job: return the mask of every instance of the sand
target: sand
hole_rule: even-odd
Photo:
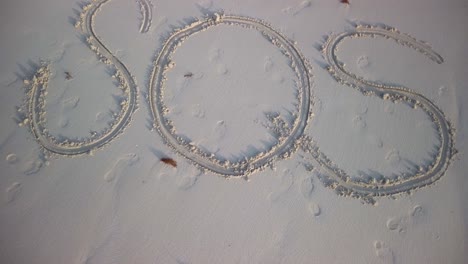
[[[468,20],[468,6],[461,1],[366,1],[214,1],[98,0],[86,2],[48,0],[37,2],[23,0],[5,4],[1,16],[0,86],[2,90],[0,109],[0,193],[0,259],[2,263],[463,263],[467,262],[468,189],[465,140],[468,73],[464,64],[468,36],[462,33]]]

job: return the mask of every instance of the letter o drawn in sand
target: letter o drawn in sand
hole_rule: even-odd
[[[154,67],[150,78],[149,95],[150,106],[156,128],[166,143],[176,151],[200,167],[224,176],[246,176],[270,164],[275,158],[288,157],[297,147],[297,140],[301,137],[308,122],[310,102],[311,68],[293,43],[265,22],[252,18],[228,15],[214,14],[214,16],[202,21],[197,21],[180,30],[175,31],[165,42],[154,63]],[[213,153],[209,153],[191,144],[185,139],[177,135],[171,121],[163,116],[168,110],[163,101],[166,78],[166,74],[173,66],[171,58],[178,48],[186,39],[194,34],[204,31],[208,28],[222,24],[236,26],[257,30],[274,45],[279,48],[282,52],[291,62],[291,66],[297,77],[297,86],[298,112],[293,124],[287,131],[286,135],[280,137],[276,145],[265,151],[237,162],[233,162],[216,157]],[[273,125],[282,125],[277,116],[272,116]]]

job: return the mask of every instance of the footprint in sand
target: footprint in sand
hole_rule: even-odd
[[[264,67],[264,71],[266,72],[270,72],[273,66],[274,65],[272,60],[271,57],[267,56],[265,58]]]
[[[209,54],[208,58],[210,62],[217,62],[221,59],[222,53],[222,51],[218,48],[214,49],[209,52]]]
[[[57,122],[57,126],[61,128],[64,128],[68,126],[69,124],[69,119],[67,118],[61,117],[59,121]]]
[[[146,178],[149,180],[151,179],[155,179],[159,181],[164,182],[168,181],[174,173],[173,172],[175,171],[174,168],[166,164],[165,164],[158,159],[158,160],[154,162],[148,173]]]
[[[269,194],[268,199],[273,202],[275,202],[279,200],[283,195],[289,191],[294,182],[294,179],[292,174],[290,170],[286,169],[281,173],[280,178],[280,186],[277,187],[277,190],[274,191]]]
[[[277,83],[284,83],[285,79],[284,76],[280,73],[273,73],[272,76],[272,80]]]
[[[187,175],[183,176],[180,180],[178,184],[179,189],[182,190],[187,190],[193,187],[197,181],[199,176],[201,175],[201,171],[197,170],[195,171],[193,171]]]
[[[406,233],[409,225],[413,226],[417,224],[418,222],[423,221],[425,213],[422,206],[420,205],[416,205],[410,209],[406,215],[400,216],[389,217],[386,223],[387,228],[391,231],[397,231],[402,234]]]
[[[406,231],[407,226],[406,219],[401,217],[391,217],[387,220],[386,224],[387,228],[391,231],[397,231],[400,233],[405,233]]]
[[[398,150],[392,149],[386,155],[385,160],[390,164],[394,166],[398,165],[401,160],[401,158]]]
[[[311,197],[314,187],[313,180],[312,182],[312,177],[307,177],[301,182],[300,187],[301,194],[302,194],[304,198],[308,199]]]
[[[213,133],[214,137],[216,140],[220,140],[220,139],[224,138],[224,137],[226,133],[226,124],[224,120],[219,120],[221,121],[218,121],[213,129]]]
[[[226,65],[222,63],[218,63],[216,67],[216,71],[218,75],[224,75],[228,74],[229,71]]]
[[[161,173],[157,175],[157,180],[162,181],[162,182],[164,181],[168,181],[166,180],[170,179],[170,175],[167,173]]]
[[[311,4],[312,4],[310,0],[306,0],[304,1],[303,1],[297,6],[295,11],[293,12],[293,16],[295,16],[299,14],[305,9],[311,6]]]
[[[5,201],[6,203],[10,203],[14,201],[15,199],[19,194],[22,188],[22,186],[19,182],[15,182],[10,185],[10,186],[6,188],[5,193]]]
[[[44,165],[40,158],[37,158],[26,161],[24,164],[21,165],[21,169],[20,169],[23,173],[27,175],[31,175],[37,173],[42,167]]]
[[[416,205],[410,210],[409,215],[411,217],[417,217],[415,218],[423,216],[424,211],[423,210],[422,206],[420,205]]]
[[[14,164],[18,162],[18,158],[16,154],[12,153],[11,153],[7,155],[5,159],[6,159],[6,161],[10,164]]]
[[[415,205],[414,207],[410,209],[408,215],[409,221],[413,226],[425,221],[426,212],[425,211],[421,205]]]
[[[395,110],[395,106],[394,103],[390,102],[389,103],[385,105],[384,110],[384,112],[390,115],[392,115],[393,114]]]
[[[72,98],[65,99],[62,103],[63,110],[68,111],[66,110],[71,110],[77,107],[80,100],[78,97],[70,97]]]
[[[441,86],[438,90],[438,95],[441,96],[447,93],[447,89],[448,90],[446,86]]]
[[[365,55],[363,55],[358,58],[356,63],[359,68],[361,69],[365,69],[369,67],[370,66],[370,62],[368,57]]]
[[[74,109],[78,106],[80,100],[79,97],[71,97],[62,101],[62,112],[64,113]],[[64,116],[61,116],[57,123],[56,122],[57,127],[64,128],[68,127],[69,123],[69,119]]]
[[[311,6],[312,4],[313,3],[309,0],[305,0],[301,2],[296,6],[294,7],[290,7],[290,6],[283,9],[282,10],[283,13],[290,14],[293,16],[295,16],[299,14],[305,9]]]
[[[353,120],[353,124],[356,128],[363,129],[367,126],[367,124],[363,116],[362,115],[359,115],[355,116]]]
[[[130,153],[125,155],[118,159],[110,169],[106,172],[104,176],[104,180],[107,182],[111,182],[129,166],[130,166],[136,163],[139,159],[138,155],[134,153]]]
[[[367,113],[368,111],[368,106],[367,108],[366,104],[360,103],[362,104],[358,104],[354,107],[356,115],[361,115],[361,116]]]
[[[191,113],[193,117],[199,118],[201,119],[205,117],[205,111],[201,106],[200,104],[193,104],[191,107]]]
[[[311,202],[309,205],[309,210],[310,212],[314,217],[318,217],[321,213],[321,209],[319,205],[317,203]]]
[[[378,148],[382,148],[383,147],[383,143],[382,139],[377,136],[372,134],[373,135],[370,135],[366,138],[369,144],[374,146]]]
[[[379,259],[379,262],[382,263],[394,263],[394,255],[392,250],[382,241],[377,240],[375,241],[374,242],[374,250],[376,255]]]
[[[98,112],[95,117],[95,121],[98,122],[102,122],[109,118],[109,114],[108,113]]]

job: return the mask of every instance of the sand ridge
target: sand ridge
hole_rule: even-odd
[[[382,37],[396,41],[398,44],[412,48],[439,64],[443,62],[443,58],[424,43],[420,42],[408,35],[401,33],[394,28],[388,27],[365,25],[356,25],[354,30],[330,36],[324,45],[322,51],[324,57],[329,64],[328,71],[338,82],[357,89],[366,96],[377,96],[385,100],[389,100],[393,102],[404,101],[416,108],[424,110],[437,129],[441,143],[438,147],[437,153],[429,165],[419,167],[419,171],[412,175],[407,174],[401,175],[394,179],[387,178],[364,180],[354,180],[330,160],[320,150],[311,139],[305,139],[303,146],[306,152],[311,153],[316,161],[327,170],[326,176],[322,178],[326,185],[332,187],[339,195],[359,197],[369,202],[374,203],[372,196],[390,195],[409,191],[426,186],[438,180],[445,172],[455,152],[453,138],[454,131],[444,113],[430,100],[424,96],[406,87],[384,84],[366,80],[349,72],[339,60],[336,53],[340,44],[344,41],[352,38],[371,37]]]
[[[139,5],[142,18],[141,17],[141,21],[140,28],[139,29],[140,33],[146,33],[150,30],[152,23],[152,11],[153,5],[152,7],[152,2],[148,0],[138,0],[137,2]]]
[[[403,101],[417,108],[423,109],[436,127],[441,142],[437,154],[429,165],[421,166],[419,171],[413,174],[400,175],[396,178],[366,179],[353,180],[320,150],[311,136],[303,134],[313,114],[311,107],[315,104],[311,95],[312,77],[312,67],[299,50],[296,43],[290,40],[266,22],[255,18],[215,13],[201,20],[197,20],[180,29],[176,29],[166,40],[153,63],[153,68],[150,78],[148,98],[155,128],[168,146],[202,170],[207,170],[227,178],[232,176],[248,178],[253,173],[270,166],[277,160],[290,158],[292,154],[300,149],[308,153],[325,171],[320,178],[325,185],[331,187],[340,195],[359,198],[370,203],[376,203],[372,197],[390,195],[406,192],[429,185],[438,180],[446,171],[455,152],[453,138],[454,131],[444,113],[428,98],[403,86],[389,85],[366,80],[347,71],[336,55],[339,45],[347,39],[365,37],[382,37],[395,40],[399,44],[413,48],[439,64],[443,62],[443,58],[427,45],[391,27],[363,25],[356,25],[353,30],[330,36],[322,48],[323,55],[329,65],[328,70],[337,82],[356,88],[364,95],[369,96],[373,95],[394,102]],[[279,113],[266,113],[266,119],[270,122],[264,125],[277,137],[278,143],[269,149],[253,156],[247,156],[240,162],[231,162],[199,148],[184,138],[176,135],[175,129],[171,121],[165,117],[168,109],[163,100],[168,71],[175,66],[171,59],[173,55],[186,39],[194,35],[221,24],[256,30],[287,57],[296,76],[297,98],[296,112],[291,114],[295,117],[291,126]],[[50,75],[50,65],[42,65],[31,80],[25,80],[25,84],[30,85],[29,98],[29,116],[23,121],[24,125],[29,124],[31,130],[38,143],[46,150],[52,153],[64,155],[74,155],[88,153],[100,148],[118,136],[130,122],[133,113],[137,107],[137,87],[133,76],[124,64],[108,49],[94,32],[94,19],[103,4],[110,0],[92,1],[84,7],[75,27],[81,29],[91,50],[95,52],[102,62],[115,68],[114,76],[127,98],[121,104],[121,112],[114,115],[114,122],[103,133],[94,133],[91,138],[59,140],[50,135],[45,127],[45,97]],[[152,4],[147,0],[138,1],[142,13],[141,34],[149,31],[152,19]],[[268,67],[268,60],[265,64],[265,71]]]
[[[285,37],[266,23],[257,19],[216,13],[208,19],[194,22],[183,29],[178,30],[169,37],[163,46],[155,62],[151,78],[149,97],[151,109],[155,123],[156,128],[167,144],[179,153],[199,166],[226,177],[235,176],[247,177],[254,172],[268,166],[275,159],[289,157],[291,153],[297,150],[296,140],[302,135],[310,116],[309,109],[311,102],[310,89],[312,81],[311,68],[307,61],[290,40]],[[291,67],[297,75],[297,93],[298,107],[293,126],[289,127],[278,113],[268,113],[266,117],[270,120],[269,128],[277,134],[279,143],[268,151],[259,154],[253,157],[246,157],[242,162],[232,162],[218,158],[214,154],[204,152],[181,137],[177,136],[171,121],[163,117],[168,108],[164,105],[163,98],[166,78],[165,73],[175,66],[171,60],[171,56],[183,42],[187,38],[194,34],[204,31],[211,27],[223,24],[251,28],[257,30],[273,44],[279,48],[291,61]]]
[[[121,112],[114,115],[114,120],[109,128],[100,133],[93,133],[90,138],[82,139],[68,139],[60,140],[49,134],[45,126],[45,97],[50,75],[50,65],[46,64],[39,68],[31,80],[25,80],[25,84],[29,85],[30,89],[28,93],[29,101],[29,118],[27,119],[31,130],[34,136],[41,146],[51,153],[66,155],[73,155],[89,153],[99,148],[108,143],[118,136],[131,120],[131,116],[137,107],[137,86],[133,77],[127,68],[103,43],[99,38],[94,31],[94,19],[103,4],[109,1],[107,0],[97,2],[93,2],[83,7],[83,11],[80,15],[80,20],[76,22],[75,27],[81,29],[91,50],[95,52],[102,62],[115,68],[115,74],[112,76],[119,82],[119,87],[128,98],[120,102]]]

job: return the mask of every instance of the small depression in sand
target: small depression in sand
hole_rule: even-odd
[[[294,120],[293,114],[298,112],[297,107],[298,101],[297,97],[298,89],[296,83],[297,77],[291,66],[291,62],[278,47],[274,45],[257,30],[244,27],[221,24],[191,36],[178,47],[172,58],[174,65],[166,74],[167,78],[163,95],[163,100],[168,109],[165,117],[172,122],[177,135],[206,151],[214,154],[220,159],[235,162],[252,157],[271,148],[278,143],[278,139],[265,127],[269,122],[265,116],[266,113],[278,113],[291,125]]]

